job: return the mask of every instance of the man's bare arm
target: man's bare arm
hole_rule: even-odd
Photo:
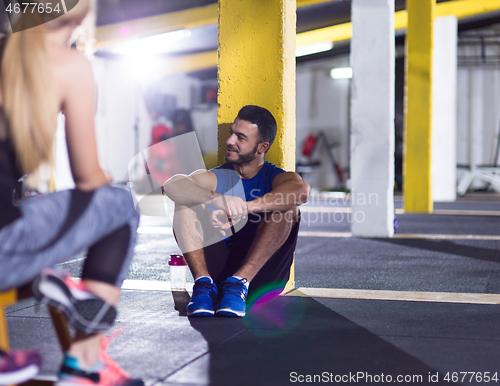
[[[164,193],[173,201],[178,204],[190,207],[203,204],[206,204],[213,200],[214,197],[212,192],[214,191],[217,183],[217,179],[215,175],[209,171],[200,169],[188,175],[180,174],[175,175],[168,180],[163,186]],[[213,186],[213,190],[211,190],[211,186]]]
[[[308,201],[310,193],[310,188],[307,182],[305,182],[296,172],[285,172],[276,176],[273,181],[273,189],[268,193],[247,203],[248,209],[248,213],[277,212],[283,212],[294,209]]]
[[[178,174],[169,179],[163,186],[163,191],[171,200],[180,205],[191,207],[198,205],[212,205],[217,208],[225,211],[227,215],[234,223],[247,215],[247,203],[238,197],[228,196],[215,193],[217,183],[217,179],[215,174],[209,171],[200,169],[189,175]]]

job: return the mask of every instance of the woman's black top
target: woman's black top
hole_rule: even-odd
[[[20,217],[21,217],[21,213],[18,207],[14,205],[14,191],[16,182],[22,177],[16,165],[16,159],[14,150],[8,138],[8,122],[2,107],[0,105],[0,229]]]
[[[18,207],[14,205],[14,191],[16,183],[22,176],[17,167],[15,152],[12,145],[9,140],[9,124],[2,106],[0,106],[0,229],[9,224],[21,216],[21,212]],[[6,39],[0,39],[0,64],[2,58],[3,50]]]

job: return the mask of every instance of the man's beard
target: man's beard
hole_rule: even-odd
[[[243,154],[238,154],[238,159],[233,161],[228,160],[227,155],[225,157],[226,162],[228,162],[237,165],[243,165],[249,163],[255,159],[256,157],[258,147],[259,143],[257,143],[253,150],[247,153]]]

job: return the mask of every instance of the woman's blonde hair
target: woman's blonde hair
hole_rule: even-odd
[[[83,18],[88,9],[82,4],[66,14],[45,24],[38,25],[42,19],[42,15],[31,13],[22,14],[17,22],[15,30],[21,31],[10,35],[7,40],[1,65],[1,79],[4,109],[9,122],[9,136],[18,160],[18,165],[23,173],[32,173],[43,163],[52,161],[53,146],[59,109],[53,85],[51,69],[46,46],[46,29],[58,28],[74,20]],[[80,0],[83,4],[88,1]],[[39,26],[31,28],[34,24]]]

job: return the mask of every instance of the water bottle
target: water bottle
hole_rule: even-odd
[[[185,291],[186,289],[187,265],[182,255],[175,254],[171,254],[169,264],[170,269],[171,291]]]

